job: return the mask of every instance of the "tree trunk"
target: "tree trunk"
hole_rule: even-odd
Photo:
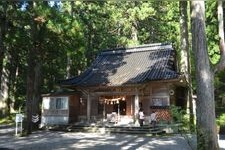
[[[135,20],[132,24],[133,24],[131,28],[132,32],[131,31],[132,42],[134,45],[138,45],[138,36],[137,23]]]
[[[34,128],[37,128],[37,123],[33,122],[32,121],[32,115],[36,115],[40,114],[39,101],[40,103],[40,95],[41,75],[41,55],[42,45],[41,40],[43,40],[41,36],[42,36],[41,31],[44,20],[41,15],[39,16],[32,14],[31,19],[31,30],[32,42],[33,44],[31,49],[29,50],[28,55],[28,66],[27,79],[26,106],[27,124],[26,126],[27,134],[30,134]],[[32,7],[36,7],[36,2],[32,2]]]
[[[17,65],[16,59],[18,59],[18,54],[13,51],[15,48],[10,45],[6,45],[7,49],[7,53],[6,51],[4,60],[5,64],[3,67],[2,82],[1,88],[2,86],[2,93],[4,98],[6,102],[7,108],[7,114],[9,114],[14,111],[13,106],[14,99],[13,96],[13,90],[15,83],[14,84],[16,77],[16,73]]]
[[[2,75],[3,66],[4,52],[5,52],[3,40],[4,36],[3,32],[4,28],[3,30],[3,25],[1,25],[0,28],[0,79],[1,79]],[[0,85],[1,84],[1,80],[0,81]]]
[[[90,65],[93,60],[93,55],[94,57],[93,52],[93,40],[92,39],[93,35],[93,31],[92,26],[93,25],[89,24],[86,26],[88,27],[87,32],[87,42],[86,40],[87,45],[87,49],[85,53],[86,53],[87,62],[87,66],[91,66]]]
[[[36,116],[37,115],[39,116],[39,120],[38,122],[34,122],[33,125],[33,129],[38,129],[38,124],[40,121],[40,117],[41,111],[40,113],[40,109],[39,105],[40,107],[41,93],[40,89],[41,85],[41,71],[42,73],[41,68],[42,68],[41,66],[42,64],[40,59],[39,58],[36,62],[36,64],[34,70],[35,74],[34,87],[34,95],[33,106],[33,110],[32,114]]]
[[[197,110],[196,108],[197,116],[197,149],[208,150],[215,150],[219,149],[218,145],[218,141],[216,129],[215,115],[214,92],[214,87],[213,82],[214,76],[212,71],[210,67],[209,57],[208,56],[206,36],[205,29],[205,1],[192,1],[191,3],[192,11],[191,15],[192,31],[192,42],[193,50],[195,61],[196,76],[197,86],[197,100],[196,104]]]
[[[191,114],[190,115],[190,129],[192,129],[192,125],[194,124],[193,105],[192,100],[192,89],[191,74],[190,53],[189,48],[188,27],[188,23],[187,6],[188,2],[186,1],[181,1],[179,2],[180,16],[180,32],[181,36],[180,40],[181,48],[181,62],[180,60],[181,66],[181,72],[183,72],[186,78],[188,83],[187,96],[187,113]]]
[[[4,81],[5,78],[1,76],[3,76],[3,62],[5,55],[5,49],[4,42],[6,27],[6,23],[7,19],[6,18],[7,2],[1,2],[3,6],[3,10],[0,15],[0,115],[6,115],[7,111],[5,110],[7,109],[6,106],[6,101],[5,94],[6,92],[4,90],[4,85],[2,84],[2,80]]]
[[[66,73],[67,71],[66,75],[66,79],[67,79],[71,78],[72,66],[72,60],[70,51],[67,51],[67,64]],[[70,12],[71,19],[70,22],[71,20],[70,24],[70,28],[74,27],[73,26],[73,24],[74,18],[73,20],[74,16],[74,1],[71,1],[70,3],[71,7]]]
[[[219,31],[219,36],[224,42],[224,25],[223,18],[224,20],[223,15],[223,1],[218,0],[218,17],[219,27],[218,25]]]
[[[6,20],[7,22],[6,14],[7,6],[7,2],[1,2],[3,6],[3,10],[0,15],[0,78],[1,80],[3,66],[3,62],[5,50],[4,41],[5,34],[6,28]],[[1,85],[1,81],[0,79],[0,83]]]
[[[37,123],[34,122],[33,124],[32,120],[32,115],[34,115],[35,116],[40,114],[39,101],[40,103],[40,94],[41,76],[41,62],[39,58],[35,56],[39,55],[36,52],[41,49],[38,47],[34,46],[33,50],[30,50],[29,54],[28,63],[27,83],[27,89],[26,96],[27,94],[26,105],[27,124],[26,129],[28,134],[32,133],[32,130],[38,128]]]
[[[67,61],[66,74],[66,79],[72,78],[71,77],[71,72],[72,64],[72,60],[69,52],[67,52]]]
[[[33,108],[33,104],[34,98],[33,100],[34,89],[34,85],[33,81],[36,79],[34,79],[35,75],[34,71],[35,65],[35,61],[34,54],[32,50],[29,50],[28,61],[28,65],[27,80],[26,97],[26,113],[27,119],[26,130],[27,134],[31,134],[32,130],[32,118]]]
[[[34,75],[31,69],[32,68],[31,66],[31,62],[29,62],[28,72],[27,79],[27,86],[26,101],[26,113],[27,119],[26,130],[27,134],[31,134],[32,130],[32,104],[33,99],[32,98],[33,88],[32,84],[33,86],[33,81],[32,83]]]
[[[10,109],[11,112],[10,113],[15,111],[15,100],[18,98],[15,96],[16,88],[16,83],[18,76],[18,71],[19,57],[18,53],[15,53],[14,49],[17,47],[9,45],[8,46],[9,49],[8,49],[10,57],[8,64],[9,66],[9,80],[8,84],[9,90],[9,94],[8,92],[9,97]]]
[[[13,81],[15,76],[14,65],[15,64],[14,61],[15,56],[14,58],[12,51],[10,51],[11,47],[9,46],[8,46],[9,48],[7,53],[5,54],[6,58],[7,64],[3,66],[3,69],[5,73],[4,74],[2,77],[4,77],[4,80],[2,80],[3,86],[4,84],[4,89],[6,93],[5,97],[7,105],[7,114],[10,114],[13,107],[12,106],[12,100],[11,98],[12,88],[14,85]]]
[[[131,29],[131,32],[132,44],[137,45],[138,45],[138,23],[136,18],[137,17],[133,18]],[[133,7],[133,8],[138,7],[138,3],[135,1],[134,0]]]

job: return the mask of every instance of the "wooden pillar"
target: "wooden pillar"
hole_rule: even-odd
[[[103,122],[106,118],[106,110],[105,101],[104,99],[104,103],[103,114]]]
[[[137,115],[139,110],[139,96],[137,92],[135,95],[134,105],[134,109],[135,115]]]
[[[139,104],[139,97],[138,90],[136,89],[134,101],[134,119],[135,117],[134,121],[135,119],[135,124],[138,124],[138,118]]]
[[[90,122],[91,112],[91,99],[90,94],[88,91],[87,102],[87,122],[89,123]]]
[[[149,88],[150,92],[149,90],[150,94],[149,105],[148,107],[150,108],[149,115],[152,111],[152,108],[150,107],[153,103],[152,102],[153,93],[152,88],[152,84],[150,84],[150,90]]]

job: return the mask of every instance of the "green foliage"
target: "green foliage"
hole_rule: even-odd
[[[170,111],[172,116],[173,122],[179,123],[183,122],[184,118],[185,110],[182,110],[181,107],[173,105],[170,106]]]
[[[15,114],[10,114],[10,115],[4,118],[1,118],[0,121],[0,125],[3,124],[1,125],[5,125],[8,124],[6,125],[13,124],[15,121]]]
[[[222,100],[224,99],[225,95],[225,91],[224,90],[225,86],[224,82],[225,84],[225,71],[223,71],[219,72],[219,73],[215,75],[214,83],[215,87],[215,93],[216,107],[222,107],[222,103],[223,105]]]
[[[3,64],[15,73],[9,77],[10,89],[10,96],[15,102],[15,109],[24,108],[26,97],[26,83],[28,51],[32,48],[33,43],[32,39],[31,30],[32,15],[41,16],[45,19],[44,23],[38,26],[40,30],[39,35],[39,41],[41,45],[42,77],[42,82],[41,93],[46,93],[58,88],[57,81],[66,78],[67,73],[68,57],[71,57],[71,68],[70,70],[71,76],[76,76],[87,68],[95,58],[98,52],[105,49],[141,44],[145,44],[157,42],[173,42],[175,47],[179,52],[179,12],[178,1],[171,2],[165,1],[62,1],[62,5],[60,8],[56,7],[51,7],[45,2],[36,2],[37,7],[33,8],[29,7],[24,11],[20,10],[22,2],[7,2],[7,18],[8,28],[5,40],[6,49],[13,59],[12,61],[6,58]],[[207,2],[207,33],[209,44],[209,54],[212,62],[216,63],[219,59],[216,14],[216,2]],[[219,89],[218,91],[219,95],[223,94],[222,89],[223,87],[221,78],[224,76],[220,75],[218,82]],[[0,2],[0,11],[3,12],[3,2]],[[137,39],[135,39],[135,32],[137,35]]]
[[[217,2],[215,1],[207,1],[206,4],[206,29],[208,44],[208,51],[210,59],[212,63],[213,64],[219,63],[218,62],[220,58],[219,43],[218,29],[217,12]]]
[[[218,117],[216,121],[218,125],[223,126],[225,126],[225,113],[222,114]]]
[[[198,142],[197,143],[197,149],[200,150],[206,150],[207,149],[207,145],[205,145],[209,142],[206,141],[207,137],[206,139],[207,133],[204,132],[203,129],[199,128],[197,128],[197,133],[198,131],[197,138]]]
[[[170,106],[170,110],[172,117],[173,124],[174,123],[180,123],[182,124],[182,128],[183,132],[186,131],[195,132],[195,125],[190,124],[189,114],[187,114],[185,110],[184,111],[181,107],[173,105],[172,105]]]

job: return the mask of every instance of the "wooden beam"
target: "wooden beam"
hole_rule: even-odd
[[[91,99],[90,94],[88,91],[87,100],[87,122],[90,123],[91,109]]]
[[[138,124],[138,119],[139,105],[139,94],[137,88],[136,89],[134,101],[134,114],[135,120],[135,124]]]

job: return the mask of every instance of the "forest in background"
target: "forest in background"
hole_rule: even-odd
[[[37,76],[36,84],[40,84],[40,89],[35,89],[37,95],[40,99],[40,94],[49,92],[59,88],[57,84],[59,80],[65,79],[79,74],[89,66],[96,56],[101,50],[138,45],[143,44],[167,42],[173,43],[177,51],[179,51],[179,11],[178,2],[167,2],[163,1],[159,2],[120,2],[104,1],[82,2],[80,1],[44,2],[17,2],[4,1],[0,2],[1,20],[1,37],[0,41],[1,51],[1,56],[3,60],[0,65],[2,69],[2,74],[1,87],[3,98],[6,102],[9,111],[9,106],[17,110],[24,109],[26,99],[28,71],[32,76]],[[34,64],[33,69],[28,67],[29,63]]]
[[[173,44],[179,55],[180,47],[179,8],[179,2],[154,1],[148,2],[122,2],[102,1],[84,2],[78,1],[46,2],[36,2],[34,7],[31,2],[18,2],[0,1],[1,36],[0,41],[1,53],[0,57],[4,57],[0,65],[2,69],[2,74],[1,87],[2,95],[8,106],[16,110],[24,109],[26,99],[27,77],[29,59],[33,60],[37,67],[40,84],[40,88],[38,94],[47,93],[58,88],[57,81],[78,75],[88,67],[101,50],[145,44],[154,43],[164,43],[168,42]],[[206,19],[209,55],[212,63],[214,64],[218,62],[220,56],[218,43],[219,43],[216,1],[211,1],[206,3]],[[224,73],[220,73],[215,79],[216,102],[220,107],[225,93],[223,90],[225,86],[225,77]],[[195,84],[194,75],[194,68],[192,67],[193,84]],[[193,89],[195,92],[195,85]]]
[[[78,75],[90,65],[100,51],[107,49],[122,47],[127,47],[144,44],[157,43],[172,43],[177,52],[180,61],[182,59],[181,50],[182,43],[180,43],[181,35],[179,2],[163,1],[119,1],[115,2],[111,1],[38,1],[29,1],[25,2],[17,1],[0,1],[0,72],[1,96],[0,105],[4,106],[0,110],[1,115],[9,115],[11,110],[24,111],[26,105],[34,109],[26,112],[38,112],[37,107],[32,107],[39,105],[41,101],[41,94],[50,92],[59,89],[58,81]],[[217,11],[217,1],[206,1],[205,4],[206,9],[205,16],[208,55],[212,65],[217,64],[220,59],[219,38]],[[216,110],[221,110],[220,107],[224,105],[225,72],[221,70],[220,74],[216,74],[214,79]],[[192,88],[194,94],[196,94],[196,86],[195,69],[193,64],[194,58],[191,44],[189,44],[191,68]],[[189,43],[192,43],[191,35],[190,6],[185,8],[188,13],[188,31]]]

